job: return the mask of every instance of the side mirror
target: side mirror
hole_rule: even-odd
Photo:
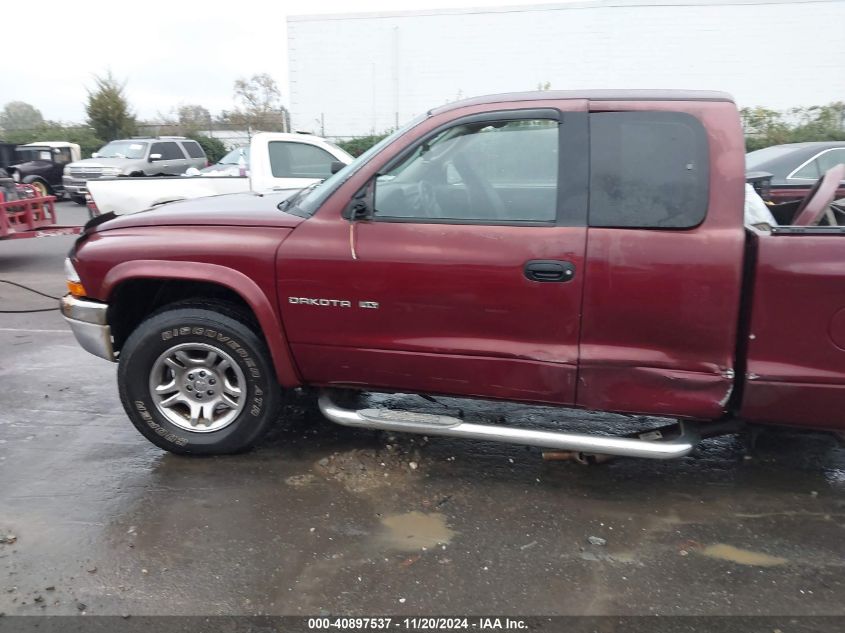
[[[353,195],[352,199],[343,213],[343,217],[351,222],[362,220],[371,220],[375,212],[374,205],[375,178]]]
[[[98,158],[99,156],[98,152],[94,152],[91,154],[91,158]]]
[[[330,166],[330,174],[334,174],[338,172],[344,168],[347,165],[341,161],[333,161]]]
[[[149,155],[149,157],[148,161],[150,162],[154,162],[160,160],[161,160],[162,156],[160,153],[154,153]]]

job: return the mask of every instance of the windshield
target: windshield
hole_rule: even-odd
[[[404,126],[383,139],[345,167],[321,183],[307,194],[295,207],[306,215],[312,215],[330,195],[375,156],[400,136],[426,119],[428,115],[424,114],[415,118]]]
[[[16,148],[16,153],[18,158],[21,162],[38,161],[36,160],[51,161],[52,157],[52,153],[50,147],[31,146],[29,147],[20,147]]]
[[[116,158],[139,159],[144,158],[148,144],[146,142],[126,141],[114,141],[109,143],[97,152],[99,158]]]
[[[217,164],[222,165],[239,165],[242,156],[246,162],[246,166],[249,166],[250,152],[250,147],[242,147],[234,149],[225,155]]]
[[[753,170],[770,161],[787,155],[795,150],[795,147],[780,145],[782,146],[772,146],[751,152],[746,155],[746,170]]]

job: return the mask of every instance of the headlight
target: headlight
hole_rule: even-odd
[[[16,171],[12,173],[12,177],[15,182],[20,182],[20,176],[19,172]]]
[[[82,297],[86,296],[86,292],[79,276],[69,257],[64,260],[64,268],[66,279],[68,289],[71,295],[78,297]]]
[[[69,166],[66,166],[63,171],[63,175],[68,177],[71,175],[71,171]]]
[[[105,176],[116,176],[121,175],[122,169],[118,167],[104,167],[102,170],[102,174]]]

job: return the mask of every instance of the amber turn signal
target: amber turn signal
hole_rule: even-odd
[[[76,281],[67,280],[67,285],[69,292],[72,296],[79,297],[83,297],[87,295],[85,289],[81,283]]]

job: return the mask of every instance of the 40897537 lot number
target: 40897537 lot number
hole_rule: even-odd
[[[526,623],[520,619],[502,618],[478,618],[452,617],[368,618],[309,618],[307,624],[310,630],[330,630],[334,629],[354,631],[365,630],[379,630],[396,629],[414,631],[477,630],[519,630],[528,628]]]

